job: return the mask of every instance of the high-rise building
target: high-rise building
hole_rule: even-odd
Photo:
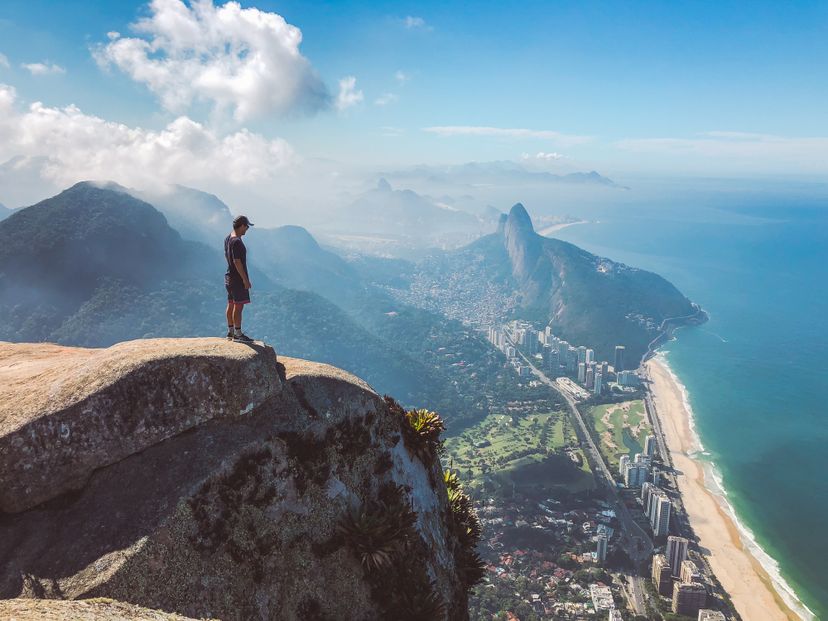
[[[661,482],[662,476],[662,472],[659,470],[653,470],[652,473],[653,483],[655,486],[659,486]]]
[[[616,378],[619,385],[627,387],[636,387],[640,385],[640,380],[638,376],[632,371],[622,371],[617,374]]]
[[[603,375],[599,372],[595,374],[593,390],[594,394],[599,395],[602,393],[603,387]]]
[[[571,345],[565,344],[567,342],[563,342],[561,346],[566,347],[567,355],[567,371],[571,373],[577,371],[579,362],[578,357],[578,350]]]
[[[699,612],[697,621],[727,621],[727,620],[723,612],[707,609],[700,609]]]
[[[585,354],[585,362],[588,364],[594,362],[594,350],[592,349],[586,349]]]
[[[700,583],[683,583],[677,582],[673,584],[672,610],[675,614],[691,616],[696,616],[699,610],[703,608],[706,604],[707,594],[705,586]]]
[[[605,533],[600,535],[598,535],[596,552],[597,556],[597,563],[603,565],[606,559],[608,546],[608,538]]]
[[[584,346],[579,346],[577,347],[578,357],[578,362],[580,363],[582,362],[586,364],[586,352],[587,348]]]
[[[606,382],[609,375],[609,366],[607,361],[602,361],[600,365],[601,371],[602,374]]]
[[[624,363],[625,346],[619,345],[615,347],[614,366],[614,370],[616,374],[621,371],[625,370]]]
[[[652,524],[652,517],[651,517],[654,504],[658,494],[657,494],[660,490],[653,484],[647,496],[643,500],[643,509],[645,514]]]
[[[653,557],[651,575],[655,587],[659,594],[666,596],[670,596],[672,592],[672,586],[671,569],[664,554],[657,554]]]
[[[642,502],[642,506],[646,508],[649,498],[652,493],[655,487],[652,482],[645,482],[642,484],[640,498]]]
[[[687,557],[688,546],[689,542],[686,538],[674,536],[668,536],[666,545],[665,554],[672,569],[674,577],[679,577],[682,569],[682,564]]]
[[[578,381],[583,384],[586,382],[586,367],[585,363],[581,362],[578,365]]]
[[[646,465],[640,464],[628,463],[625,469],[624,482],[627,487],[639,487],[646,481],[649,469]]]
[[[651,460],[649,456],[645,454],[641,453],[636,453],[634,457],[633,463],[646,465],[649,467],[651,464]]]
[[[684,583],[701,582],[701,575],[697,566],[691,559],[685,559],[681,566],[680,581]]]
[[[646,436],[644,449],[647,456],[652,457],[655,455],[656,443],[656,439],[654,435],[651,434]]]
[[[594,385],[595,374],[594,370],[594,366],[591,365],[586,367],[585,387],[588,389],[592,389]]]
[[[619,460],[619,475],[623,478],[626,472],[626,466],[629,464],[630,460],[628,455],[622,455]]]
[[[667,496],[663,491],[660,490],[653,495],[650,516],[652,529],[655,537],[666,536],[669,532],[670,516],[672,507],[671,502]]]

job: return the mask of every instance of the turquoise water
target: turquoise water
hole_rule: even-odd
[[[688,222],[687,208],[628,208],[592,224],[574,226],[558,232],[557,236],[598,254],[661,274],[710,313],[710,321],[701,327],[680,329],[676,340],[665,345],[667,361],[687,389],[700,439],[719,473],[730,504],[764,550],[779,564],[778,572],[817,619],[828,619],[828,534],[826,527],[828,512],[828,382],[826,378],[828,348],[828,201],[763,204],[728,196],[725,210],[695,210]]]

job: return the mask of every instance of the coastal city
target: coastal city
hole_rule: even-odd
[[[549,619],[689,619],[711,621],[740,618],[695,542],[676,484],[670,456],[664,444],[646,384],[636,370],[627,368],[624,345],[615,346],[612,361],[598,360],[591,348],[571,344],[555,335],[550,325],[538,330],[530,322],[516,320],[484,328],[488,341],[505,356],[505,362],[521,380],[532,386],[546,385],[562,394],[570,413],[546,414],[542,398],[522,405],[520,413],[464,433],[462,442],[447,445],[455,466],[473,482],[484,532],[483,545],[488,573],[471,605],[480,618],[503,608],[504,600],[514,602],[504,619],[526,621]],[[531,447],[516,444],[516,439],[534,429],[542,439],[539,447],[548,463],[555,458],[594,480],[592,487],[583,484],[583,478],[574,478],[565,492],[543,497],[543,492],[562,489],[551,469],[544,485],[528,486],[514,474],[527,468],[515,467],[533,456]],[[510,453],[494,453],[498,446],[518,448]],[[511,479],[493,474],[496,470],[513,472]],[[542,443],[555,431],[559,441]]]

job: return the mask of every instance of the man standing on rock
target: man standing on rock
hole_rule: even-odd
[[[227,339],[244,343],[252,343],[253,339],[245,335],[241,330],[243,307],[250,302],[250,291],[251,285],[248,274],[246,260],[246,248],[243,242],[242,238],[253,224],[244,215],[235,218],[233,222],[233,232],[225,238],[224,249],[228,267],[225,277],[225,283],[228,296],[228,302],[226,313],[228,328]]]

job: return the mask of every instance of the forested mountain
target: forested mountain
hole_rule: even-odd
[[[496,233],[482,237],[473,243],[442,258],[432,280],[438,283],[452,281],[452,286],[460,290],[480,289],[480,283],[468,283],[463,280],[475,279],[498,286],[504,298],[517,299],[514,316],[544,324],[551,323],[554,333],[574,344],[594,348],[599,359],[611,360],[615,344],[625,344],[630,360],[636,360],[644,354],[650,341],[658,335],[663,319],[693,315],[703,320],[704,314],[669,282],[656,274],[591,254],[567,242],[542,236],[536,233],[526,209],[519,202],[503,217]]]

